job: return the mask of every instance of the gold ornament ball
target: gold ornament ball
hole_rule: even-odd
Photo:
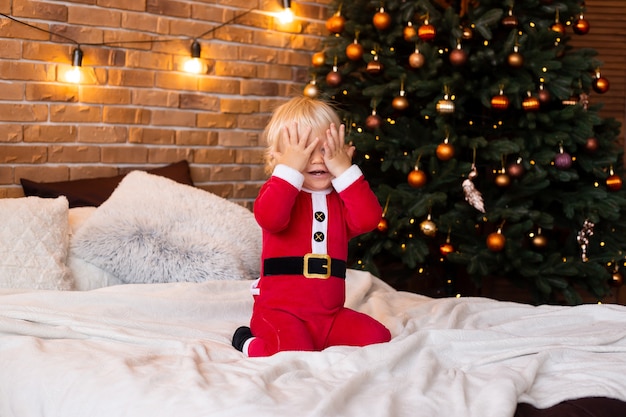
[[[597,93],[602,94],[606,93],[609,89],[610,84],[608,80],[609,79],[607,79],[603,77],[599,77],[593,80],[592,87]]]
[[[436,110],[441,114],[450,114],[454,113],[455,109],[455,105],[453,101],[444,99],[440,100],[439,100],[436,106]]]
[[[418,52],[413,52],[409,57],[409,65],[413,68],[419,68],[423,66],[425,62],[425,58],[424,55]]]
[[[317,52],[312,55],[311,63],[312,62],[313,67],[320,67],[324,65],[325,63],[325,56],[324,52]]]
[[[379,11],[374,15],[373,20],[373,25],[379,30],[384,30],[388,29],[391,24],[391,16],[387,13],[383,11]]]
[[[523,66],[524,61],[524,57],[518,52],[514,52],[510,54],[509,54],[507,58],[507,61],[508,65],[514,68],[519,68]]]
[[[486,244],[489,250],[496,252],[503,250],[506,242],[505,236],[502,233],[494,232],[488,235],[486,240]]]
[[[558,22],[555,22],[551,27],[551,29],[555,32],[562,34],[565,32],[565,27],[562,23]]]
[[[518,18],[515,16],[511,14],[509,14],[503,18],[501,22],[504,27],[509,28],[514,28],[518,26],[519,22]]]
[[[402,96],[396,96],[392,101],[392,107],[397,110],[402,111],[406,110],[407,107],[408,109],[409,103],[406,97]]]
[[[382,217],[379,222],[377,226],[377,230],[380,232],[386,232],[388,229],[388,221],[383,217]]]
[[[538,234],[533,237],[532,242],[533,246],[539,249],[542,249],[546,247],[548,243],[547,239],[544,235],[540,234]]]
[[[540,106],[540,102],[538,98],[531,96],[532,97],[527,97],[523,99],[522,105],[523,109],[530,112],[539,110]]]
[[[326,21],[326,27],[328,31],[334,34],[338,34],[342,32],[344,30],[345,26],[345,18],[338,14],[336,14],[332,16]]]
[[[509,186],[511,182],[511,178],[507,174],[503,173],[499,173],[495,178],[495,183],[498,187],[505,188]]]
[[[404,27],[403,32],[403,36],[406,41],[409,42],[413,41],[417,35],[417,31],[413,25],[408,25]]]
[[[454,248],[452,244],[445,242],[447,243],[442,244],[439,249],[442,256],[446,256],[451,253],[454,252]]]
[[[383,68],[383,66],[381,62],[377,60],[372,60],[367,64],[366,69],[366,70],[369,74],[376,75],[382,72]]]
[[[437,231],[437,227],[435,223],[431,220],[424,220],[424,221],[420,223],[420,229],[421,231],[425,236],[432,237],[436,236]]]
[[[539,101],[544,104],[549,102],[551,98],[550,92],[544,88],[545,89],[540,89],[538,93],[537,93]]]
[[[318,97],[319,91],[316,84],[310,83],[305,86],[303,93],[304,95],[310,98],[314,98]]]
[[[606,180],[606,184],[608,189],[612,191],[617,191],[621,189],[622,185],[622,180],[619,176],[614,174],[615,175],[610,175]]]
[[[332,71],[327,74],[326,79],[327,84],[332,87],[336,87],[340,85],[342,81],[342,77],[340,73],[336,71]]]
[[[436,154],[439,160],[445,161],[449,160],[453,158],[455,153],[454,148],[451,144],[447,143],[442,143],[437,146],[436,150]]]
[[[358,43],[350,43],[346,48],[346,52],[345,50],[346,55],[349,59],[353,61],[357,61],[361,59],[363,55],[363,46]]]
[[[609,283],[610,285],[614,287],[618,287],[622,286],[624,282],[624,278],[623,275],[619,272],[614,272]]]
[[[421,188],[426,184],[427,180],[427,176],[425,172],[419,169],[414,169],[409,173],[407,177],[407,181],[410,186],[414,188]]]

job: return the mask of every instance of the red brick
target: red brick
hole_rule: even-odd
[[[148,159],[149,163],[167,164],[184,160],[191,161],[193,158],[194,149],[173,148],[149,148]]]
[[[120,174],[119,169],[114,166],[86,165],[80,166],[71,166],[69,169],[69,180],[83,179],[88,178],[111,177]]]
[[[69,180],[69,170],[67,166],[51,165],[28,165],[24,166],[17,166],[15,169],[15,179],[17,184],[22,177],[33,181],[44,182],[64,181]]]
[[[172,66],[172,55],[156,53],[148,51],[138,51],[128,50],[126,53],[126,66],[132,68],[137,68],[161,70],[169,70]]]
[[[264,164],[265,148],[251,148],[249,149],[240,149],[236,150],[235,162],[239,164],[249,164],[262,165]]]
[[[145,90],[144,88],[140,90],[133,90],[133,104],[146,106],[171,107],[179,107],[179,99],[180,97],[178,92],[163,91],[152,89]]]
[[[0,184],[13,184],[14,182],[13,173],[13,169],[12,167],[0,166]]]
[[[129,89],[94,86],[83,86],[80,90],[80,101],[84,103],[116,104],[129,104],[131,101],[131,92]]]
[[[180,95],[180,109],[193,109],[211,111],[215,111],[219,110],[219,98],[200,93],[188,94],[184,93]]]
[[[263,114],[254,114],[250,115],[243,115],[237,116],[236,126],[243,129],[254,129],[262,131],[268,123],[270,116]]]
[[[78,136],[81,142],[88,143],[126,143],[128,136],[128,130],[126,127],[118,126],[78,126]]]
[[[81,43],[85,45],[90,43],[95,44],[102,43],[104,34],[103,30],[91,26],[77,25],[53,24],[49,27],[51,32],[60,36],[51,35],[51,40],[63,44],[67,44],[68,40],[67,38],[74,40],[76,44]],[[94,48],[80,47],[86,51]],[[73,45],[71,49],[73,50],[76,45]],[[88,53],[84,58],[88,58]]]
[[[70,104],[66,105],[50,105],[50,120],[54,122],[89,122],[93,123],[102,121],[102,109],[98,106],[93,106],[78,104]]]
[[[21,124],[0,124],[0,138],[4,138],[0,142],[15,143],[23,141],[23,129]]]
[[[24,96],[25,83],[19,82],[0,82],[0,100],[12,100],[10,101],[22,100]]]
[[[146,0],[131,0],[133,1],[125,0],[98,0],[97,2],[100,7],[120,9],[136,11],[146,11]]]
[[[0,102],[0,121],[12,122],[32,122],[45,121],[48,117],[48,109],[46,105],[13,104],[5,104]]]
[[[6,37],[18,39],[33,40],[46,40],[50,39],[50,35],[47,33],[49,30],[49,25],[40,23],[28,23],[43,30],[37,30],[14,21],[9,21],[7,22],[3,19],[0,25],[0,37]]]
[[[102,27],[102,26],[119,28],[121,25],[121,13],[113,9],[102,9],[91,7],[83,7],[74,5],[68,9],[67,18],[67,22],[74,25],[93,26],[97,26]]]
[[[207,128],[232,128],[237,127],[238,123],[238,117],[235,115],[220,113],[213,113],[203,112],[198,114],[197,125],[198,127]]]
[[[22,42],[15,40],[4,39],[0,39],[0,58],[17,60],[21,59],[22,55]],[[0,25],[0,36],[2,36],[2,25]]]
[[[101,162],[106,163],[146,163],[148,160],[148,149],[144,147],[139,147],[130,145],[128,146],[119,146],[103,147],[101,151]]]
[[[260,66],[256,64],[244,63],[240,61],[236,62],[228,61],[216,61],[215,66],[215,75],[222,77],[240,77],[251,78],[256,77],[257,71]]]
[[[62,163],[67,161],[87,163],[92,162],[100,162],[100,150],[99,148],[82,145],[78,146],[59,145],[49,146],[48,155],[48,162],[55,163]]]
[[[122,107],[108,106],[104,108],[103,115],[103,120],[105,123],[120,124],[137,124],[146,125],[150,124],[151,116],[151,111],[146,109],[136,108],[128,108]]]
[[[153,110],[151,124],[155,126],[177,126],[196,127],[196,114],[193,112],[178,110]]]
[[[226,98],[220,100],[220,111],[227,113],[237,113],[241,114],[258,112],[259,108],[259,104],[258,101],[249,99],[224,99]]]
[[[119,69],[113,68],[108,71],[109,79],[108,84],[113,86],[136,87],[150,87],[154,86],[154,81],[155,77],[153,71]]]
[[[8,146],[3,146],[0,158],[0,163],[26,163],[41,164],[47,161],[47,146],[26,146],[10,145]]]
[[[0,79],[37,81],[54,81],[54,76],[50,72],[50,65],[26,62],[3,61],[0,64]]]
[[[78,102],[78,86],[74,85],[63,85],[43,83],[27,83],[25,86],[25,98],[29,101],[41,101],[64,102]]]
[[[122,18],[122,28],[136,30],[147,32],[155,32],[161,34],[168,34],[171,21],[172,20],[165,17],[144,13],[123,13]],[[128,0],[120,0],[121,2],[130,3]],[[142,0],[142,2],[145,8],[145,1]]]
[[[214,131],[201,130],[193,129],[188,130],[178,130],[176,133],[176,145],[181,146],[212,146],[217,144],[218,137],[218,133]]]
[[[53,125],[40,124],[36,125],[25,125],[23,131],[23,138],[24,142],[34,143],[37,142],[45,143],[66,142],[75,142],[77,137],[77,128],[73,125]]]
[[[129,143],[158,144],[171,145],[175,143],[176,137],[176,130],[143,128],[131,128],[129,132]]]
[[[60,21],[64,22],[67,21],[68,9],[65,5],[27,0],[13,0],[13,16],[18,17],[40,18],[44,18],[48,20]]]
[[[229,94],[238,94],[240,90],[240,81],[236,79],[222,78],[218,77],[205,76],[198,78],[198,90],[210,93]]]
[[[235,156],[236,152],[232,149],[212,147],[213,148],[204,148],[196,149],[194,153],[194,157],[193,162],[203,164],[231,164],[235,162]]]
[[[170,16],[185,17],[190,17],[191,13],[191,8],[188,2],[177,1],[173,0],[146,0],[146,11],[150,13],[159,14]]]
[[[266,82],[255,80],[243,80],[241,83],[241,95],[273,96],[278,93],[278,84],[271,82]]]
[[[219,145],[224,146],[246,147],[253,146],[258,146],[258,133],[254,132],[247,131],[225,130],[219,132]]]

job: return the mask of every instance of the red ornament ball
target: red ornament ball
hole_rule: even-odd
[[[426,184],[427,180],[427,176],[425,172],[421,170],[416,168],[410,172],[407,177],[407,181],[410,186],[414,188],[421,188]]]
[[[586,152],[592,153],[596,151],[598,149],[599,145],[597,138],[593,137],[592,137],[587,138],[584,148],[585,147]]]
[[[525,171],[523,164],[515,162],[508,165],[507,169],[507,173],[512,177],[515,178],[519,178],[524,175]]]
[[[611,279],[609,280],[609,284],[614,287],[619,287],[623,285],[624,283],[624,278],[622,274],[618,271],[613,273]]]
[[[366,70],[369,74],[376,75],[381,73],[384,67],[382,63],[379,60],[375,59],[367,63]]]
[[[526,97],[522,102],[522,106],[524,110],[530,112],[539,110],[540,106],[540,102],[538,98],[531,96],[530,97]]]
[[[492,96],[491,102],[491,106],[493,109],[500,110],[504,110],[508,109],[509,105],[509,100],[507,96],[503,94],[500,94],[493,97]]]
[[[380,232],[386,232],[388,229],[388,221],[383,217],[382,217],[379,222],[377,226],[377,230]]]
[[[622,180],[619,176],[614,174],[615,175],[610,175],[606,180],[606,184],[608,189],[612,191],[617,191],[621,189],[622,185]]]
[[[541,103],[549,103],[550,99],[551,101],[551,96],[549,91],[544,88],[540,88],[537,94],[538,98]]]
[[[579,35],[584,35],[588,33],[590,29],[590,25],[588,21],[582,17],[581,17],[574,23],[573,28],[574,33],[578,34]]]
[[[375,130],[381,127],[382,123],[382,118],[376,114],[371,114],[366,118],[365,125],[369,130]]]
[[[424,23],[426,24],[420,26],[418,30],[418,37],[422,40],[426,41],[430,41],[434,39],[436,35],[437,32],[435,26],[431,25],[432,24]]]
[[[340,85],[342,81],[342,77],[340,73],[336,71],[332,71],[327,74],[326,78],[326,82],[329,86],[334,87],[336,87]]]
[[[465,64],[467,60],[468,56],[466,51],[462,49],[456,48],[450,52],[450,56],[449,57],[450,63],[454,66],[461,66]]]
[[[603,94],[606,93],[609,89],[610,84],[608,80],[604,77],[601,76],[593,80],[592,87],[597,93]]]
[[[447,242],[443,244],[441,244],[439,249],[442,256],[446,256],[451,253],[455,251],[454,246]]]
[[[508,55],[507,60],[508,65],[513,68],[519,68],[523,66],[524,62],[524,58],[522,54],[518,52],[512,52],[512,53]]]

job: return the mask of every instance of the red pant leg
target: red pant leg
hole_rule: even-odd
[[[272,310],[256,309],[252,317],[250,327],[253,335],[255,339],[251,341],[248,350],[248,356],[253,357],[270,356],[280,351],[310,351],[314,350],[312,338],[305,324],[295,316],[287,312]]]
[[[351,346],[364,346],[372,344],[388,342],[391,338],[390,331],[379,322],[368,315],[346,308],[342,308],[337,314],[329,333],[326,346],[346,345]]]

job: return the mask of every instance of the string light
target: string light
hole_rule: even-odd
[[[291,8],[291,0],[283,0],[282,2],[283,6],[283,10],[277,14],[277,18],[281,24],[288,24],[293,22],[294,18],[294,14]]]
[[[72,53],[72,68],[66,72],[65,77],[66,81],[72,83],[80,83],[82,79],[81,68],[82,67],[83,53],[80,47],[76,47]]]
[[[83,51],[81,50],[79,42],[60,33],[56,33],[30,24],[0,12],[0,16],[4,17],[17,23],[31,28],[66,40],[71,43],[77,46],[72,52],[72,68],[63,75],[64,81],[75,83],[80,83],[82,78],[82,68]],[[247,10],[195,37],[190,48],[190,58],[183,64],[182,69],[186,72],[197,74],[202,73],[205,68],[205,66],[201,58],[201,47],[199,40],[211,34],[219,29],[258,9],[254,7]],[[179,37],[169,39],[157,39],[121,41],[96,43],[84,43],[81,45],[96,46],[117,46],[125,44],[151,43],[164,42],[174,42],[179,41]],[[291,22],[295,18],[291,8],[291,0],[282,0],[283,10],[276,18],[282,19],[290,16]]]

